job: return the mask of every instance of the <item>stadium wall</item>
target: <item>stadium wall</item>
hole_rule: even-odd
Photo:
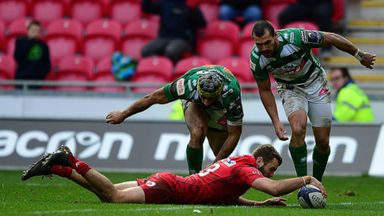
[[[0,119],[0,169],[22,169],[39,158],[46,152],[53,152],[61,143],[69,146],[77,157],[87,162],[94,167],[103,170],[134,171],[143,172],[165,170],[186,173],[187,168],[185,150],[189,137],[185,124],[180,122],[156,121],[127,121],[119,125],[113,125],[107,124],[102,121],[75,120]],[[382,124],[354,124],[342,125],[336,124],[332,129],[330,144],[332,149],[325,175],[357,175],[368,174],[374,176],[384,176],[384,130]],[[281,141],[276,138],[273,127],[268,123],[245,123],[242,137],[233,155],[250,153],[258,144],[272,143],[281,154],[283,158],[283,163],[277,174],[294,174],[294,168],[288,152],[288,141]],[[312,153],[314,145],[314,138],[309,127],[306,139],[308,146],[309,173],[311,173],[312,163]],[[206,141],[204,145],[204,164],[208,165],[215,159]]]
[[[129,94],[125,96],[118,95],[114,96],[112,95],[100,96],[76,94],[71,95],[65,94],[16,94],[0,94],[0,118],[12,118],[51,119],[70,119],[93,120],[104,120],[105,116],[111,111],[125,108],[139,98],[137,95]],[[259,97],[255,96],[242,97],[244,113],[244,122],[249,123],[269,123],[270,119],[263,106]],[[164,105],[154,105],[144,112],[137,114],[129,118],[133,120],[164,121],[168,120],[168,116],[172,109],[172,104],[166,104]],[[371,101],[375,116],[375,123],[384,123],[384,104],[383,100],[373,100]],[[280,99],[277,99],[277,107],[281,121],[287,123],[283,108]]]

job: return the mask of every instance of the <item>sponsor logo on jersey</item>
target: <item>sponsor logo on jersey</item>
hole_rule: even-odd
[[[321,44],[322,38],[322,37],[321,33],[317,31],[305,30],[301,32],[302,43],[303,42],[305,44]]]
[[[155,182],[148,180],[147,180],[145,184],[149,187],[153,187],[157,184]]]
[[[185,93],[184,78],[181,78],[183,79],[179,79],[177,82],[177,86],[176,84],[177,88],[177,93],[179,96],[184,94]]]

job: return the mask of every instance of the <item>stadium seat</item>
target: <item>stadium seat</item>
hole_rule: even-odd
[[[301,28],[309,30],[319,30],[319,28],[316,24],[312,22],[302,21],[298,21],[296,22],[292,22],[283,27],[286,28]],[[316,56],[319,52],[319,49],[317,48],[313,48],[312,51]]]
[[[345,0],[332,0],[333,8],[332,22],[336,24],[336,23],[340,22],[344,19],[345,15]]]
[[[64,58],[60,61],[58,66],[58,70],[54,77],[55,80],[59,82],[85,81],[89,81],[92,78],[94,66],[92,59],[88,57],[82,56],[70,56]],[[59,86],[54,89],[65,91],[84,91],[88,90],[88,87],[84,86]]]
[[[0,80],[13,80],[15,75],[16,65],[16,64],[12,56],[2,55],[0,55]],[[11,90],[9,89],[14,89],[14,86],[10,85],[3,85],[5,86],[0,86],[0,89]]]
[[[207,23],[208,23],[219,20],[219,1],[206,0],[202,0],[199,5],[200,9],[202,12]]]
[[[214,64],[221,59],[234,55],[236,51],[239,41],[240,29],[238,25],[232,22],[228,21],[216,21],[208,24],[206,28],[203,33],[203,35],[198,38],[197,47],[197,53],[201,56],[210,59]]]
[[[48,26],[49,23],[56,20],[60,19],[66,16],[67,6],[66,1],[48,0],[34,0],[32,1],[31,2],[31,15],[34,19],[39,20],[42,24],[44,26]]]
[[[15,20],[9,25],[8,30],[6,36],[6,45],[5,49],[7,54],[9,55],[13,55],[15,47],[15,41],[16,37],[27,34],[27,28],[30,22],[30,19],[26,18],[23,18]]]
[[[228,69],[233,73],[240,83],[247,83],[254,82],[253,76],[250,70],[249,66],[249,62],[247,58],[243,58],[237,57],[233,56],[235,57],[230,57],[223,59],[218,62],[218,65],[220,65],[224,66]]]
[[[138,60],[142,58],[141,54],[141,50],[143,46],[149,42],[149,41],[157,36],[159,26],[156,22],[144,19],[139,19],[131,22],[125,27],[124,31],[124,35],[122,38],[121,46],[123,54],[129,56],[134,59]]]
[[[96,82],[103,82],[112,83],[116,82],[114,75],[111,70],[112,66],[111,57],[106,57],[108,58],[103,58],[96,66],[96,70],[94,74],[93,73],[93,78],[92,80]],[[125,91],[125,87],[108,87],[96,86],[92,88],[93,91],[100,92],[121,92]]]
[[[276,29],[277,29],[281,28],[279,24],[278,17],[281,12],[290,4],[293,3],[285,0],[283,1],[271,1],[265,0],[263,1],[262,2],[262,7],[263,15],[265,19],[270,21]]]
[[[135,73],[131,79],[131,81],[136,82],[148,82],[156,84],[160,84],[164,83],[169,82],[172,76],[173,70],[173,64],[171,60],[165,57],[159,56],[149,56],[151,57],[142,58],[138,63],[137,68]],[[156,87],[133,87],[131,91],[138,92],[148,93],[158,88]]]
[[[110,18],[119,22],[124,26],[128,24],[128,23],[141,17],[141,0],[110,0],[110,5],[109,9],[110,9],[109,15],[110,13]]]
[[[64,57],[69,56],[75,55],[76,53],[81,51],[83,28],[82,23],[76,20],[70,19],[62,19],[51,22],[47,28],[47,33],[45,38],[48,45],[50,49],[51,60],[55,65],[58,61]]]
[[[112,56],[113,52],[120,49],[120,41],[122,30],[120,23],[114,20],[101,19],[93,21],[86,26],[86,35],[84,39],[83,48],[83,54],[92,58],[96,63],[100,60],[105,57]]]
[[[255,23],[251,22],[245,25],[241,31],[239,42],[238,55],[242,58],[249,58],[250,54],[250,52],[252,49],[254,45],[254,42],[252,36],[252,31],[254,24]]]
[[[174,80],[179,77],[185,73],[189,70],[195,67],[212,64],[210,60],[206,58],[199,56],[190,56],[192,57],[188,57],[181,60],[176,63],[174,72],[172,77],[171,80]]]
[[[5,29],[6,29],[5,26],[4,22],[0,20],[0,52],[2,52],[4,50],[5,46],[5,32],[6,34]]]
[[[26,17],[28,14],[28,1],[22,0],[0,0],[0,20],[2,20],[7,25],[9,25],[14,20]]]
[[[69,16],[74,19],[78,20],[84,24],[85,26],[94,20],[100,19],[108,15],[108,0],[73,0],[70,2],[69,11]]]

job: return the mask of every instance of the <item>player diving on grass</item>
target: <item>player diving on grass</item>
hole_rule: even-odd
[[[255,44],[250,55],[250,68],[257,83],[261,100],[273,124],[277,137],[281,140],[288,140],[285,131],[284,125],[280,122],[273,93],[271,91],[271,82],[268,75],[273,76],[277,83],[277,87],[292,133],[289,146],[289,150],[293,161],[297,176],[307,175],[307,146],[305,141],[307,125],[307,117],[310,120],[315,140],[315,147],[313,153],[313,176],[321,182],[327,164],[330,153],[329,139],[330,135],[332,118],[330,92],[324,69],[317,58],[312,52],[312,48],[322,47],[331,45],[353,56],[365,67],[372,69],[374,65],[375,55],[362,51],[347,39],[335,33],[317,31],[298,28],[281,29],[276,31],[270,22],[262,20],[256,22],[253,28],[252,35]]]
[[[215,156],[215,161],[228,157],[234,150],[240,138],[242,131],[243,108],[242,107],[240,87],[238,81],[235,77],[227,68],[217,65],[207,65],[199,67],[192,68],[183,75],[172,82],[139,99],[127,108],[123,110],[110,112],[106,117],[106,123],[117,124],[122,122],[127,118],[135,114],[143,111],[155,104],[165,104],[176,100],[181,99],[183,107],[186,124],[190,134],[190,139],[186,151],[187,161],[190,175],[201,170],[203,158],[203,143],[206,137]]]
[[[168,172],[158,172],[146,178],[114,184],[106,177],[84,162],[75,157],[71,152],[69,148],[63,145],[57,151],[44,155],[42,158],[25,170],[22,176],[22,180],[27,180],[33,176],[50,175],[54,174],[69,179],[92,192],[103,202],[116,203],[136,203],[159,204],[200,204],[223,205],[243,205],[250,206],[271,205],[286,206],[285,198],[277,197],[294,191],[307,184],[313,185],[319,188],[325,197],[326,191],[322,184],[312,176],[308,176],[276,180],[270,179],[282,162],[282,158],[272,145],[268,144],[264,144],[257,147],[251,154],[241,156],[231,157],[220,160],[195,174],[184,177]],[[250,187],[273,196],[274,197],[261,201],[250,200],[243,197],[242,196]]]

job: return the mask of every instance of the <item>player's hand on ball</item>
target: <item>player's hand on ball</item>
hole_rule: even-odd
[[[264,201],[263,204],[265,205],[280,206],[287,206],[286,199],[284,198],[276,197],[272,197],[274,198],[270,198]]]
[[[124,111],[113,111],[109,113],[106,117],[106,123],[115,124],[119,124],[124,121],[125,117],[124,113],[122,112]]]
[[[319,182],[316,178],[312,177],[311,176],[311,180],[310,184],[320,189],[321,191],[321,192],[325,198],[327,197],[327,193],[325,188],[320,181]]]

